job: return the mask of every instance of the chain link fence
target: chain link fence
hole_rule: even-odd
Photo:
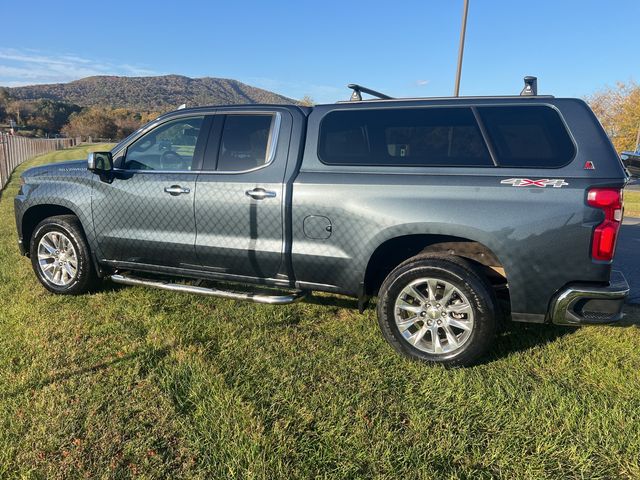
[[[73,138],[43,139],[36,139],[0,133],[0,190],[4,188],[15,168],[24,162],[36,156],[56,150],[71,147],[77,144],[77,140]]]

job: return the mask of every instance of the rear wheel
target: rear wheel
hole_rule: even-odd
[[[75,295],[84,293],[94,288],[98,281],[90,256],[90,252],[78,219],[72,215],[62,215],[48,218],[39,223],[36,227],[30,243],[30,254],[33,268],[38,279],[46,289],[54,293]]]
[[[489,349],[495,336],[497,307],[495,297],[488,281],[467,261],[458,257],[423,254],[409,259],[393,270],[385,280],[380,290],[378,306],[378,321],[384,337],[396,351],[412,359],[443,364],[449,366],[464,366],[473,364]]]

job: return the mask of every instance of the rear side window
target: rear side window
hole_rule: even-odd
[[[443,108],[432,107],[428,108],[417,108],[335,111],[326,115],[322,122],[320,135],[319,152],[320,159],[328,164],[375,165],[400,166],[492,166],[493,163],[471,109],[467,107]]]
[[[558,113],[551,108],[544,106],[502,106],[498,107],[479,107],[478,111],[494,149],[499,166],[506,167],[554,168],[565,166],[572,160],[575,154],[575,147]]]
[[[243,114],[241,115],[226,115],[224,123],[218,161],[218,171],[225,171],[229,172],[250,170],[265,165],[268,161],[267,154],[269,147],[270,135],[273,115],[253,115]]]

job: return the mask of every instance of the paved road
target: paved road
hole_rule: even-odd
[[[640,191],[640,179],[633,177],[627,185],[626,188],[627,189],[635,191]]]
[[[631,287],[629,302],[632,303],[640,304],[640,218],[625,218],[621,229],[620,236],[618,240],[614,262],[614,268],[622,271]]]

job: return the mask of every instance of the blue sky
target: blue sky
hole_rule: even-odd
[[[238,1],[122,2],[47,2],[32,0],[5,4],[2,9],[0,44],[0,85],[9,86],[67,81],[91,75],[156,75],[173,73],[194,77],[206,76],[232,78],[296,98],[309,95],[319,102],[331,102],[348,97],[346,83],[360,83],[394,96],[431,96],[452,95],[463,0],[380,1]],[[583,96],[617,81],[640,81],[640,42],[635,24],[640,16],[640,0],[471,0],[461,87],[462,95],[512,94],[520,91],[524,74],[538,75],[540,92],[562,96]]]

